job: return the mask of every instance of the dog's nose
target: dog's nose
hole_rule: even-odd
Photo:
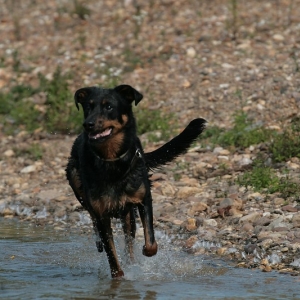
[[[83,125],[86,130],[88,130],[88,131],[93,129],[95,125],[95,123],[93,122],[84,122]]]

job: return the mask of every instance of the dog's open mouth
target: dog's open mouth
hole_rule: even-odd
[[[104,138],[110,136],[112,132],[112,127],[109,127],[102,131],[97,133],[89,133],[89,135],[88,135],[90,139],[95,140]]]

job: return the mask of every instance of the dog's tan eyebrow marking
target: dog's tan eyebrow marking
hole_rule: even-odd
[[[92,99],[90,101],[89,99],[89,104],[94,104],[95,101]]]
[[[128,116],[124,114],[122,116],[122,120],[124,124],[125,125],[128,121]]]

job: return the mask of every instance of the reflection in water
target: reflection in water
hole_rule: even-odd
[[[122,295],[122,299],[126,299],[131,300],[139,299],[156,300],[157,298],[157,293],[154,291],[150,290],[146,290],[142,293],[138,291],[132,283],[132,282],[124,280],[111,280],[110,284],[105,291],[98,290],[99,295],[103,294],[105,296],[110,298],[111,299],[115,299],[119,296]],[[94,291],[94,294],[97,294],[97,291]]]
[[[299,284],[294,277],[243,269],[236,269],[218,261],[210,260],[201,256],[195,256],[189,255],[179,250],[175,250],[175,246],[163,240],[159,240],[160,249],[157,255],[151,258],[146,258],[141,254],[142,242],[137,242],[135,250],[136,256],[136,263],[132,265],[126,263],[126,259],[121,254],[120,259],[125,271],[125,278],[116,280],[111,279],[107,260],[104,254],[99,254],[96,250],[93,237],[76,233],[52,231],[51,227],[47,228],[37,227],[27,224],[0,219],[0,299],[145,299],[149,300],[166,299],[299,299]],[[123,238],[116,238],[117,249],[123,249]]]

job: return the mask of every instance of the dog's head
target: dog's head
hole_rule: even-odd
[[[133,122],[132,107],[133,102],[137,105],[142,100],[143,96],[139,92],[129,85],[120,85],[112,89],[104,89],[97,87],[88,87],[77,90],[74,97],[76,106],[79,110],[79,103],[81,104],[84,112],[84,121],[83,126],[88,136],[90,143],[95,144],[102,143],[118,136],[118,140],[123,140],[122,132],[124,128],[129,122]]]

